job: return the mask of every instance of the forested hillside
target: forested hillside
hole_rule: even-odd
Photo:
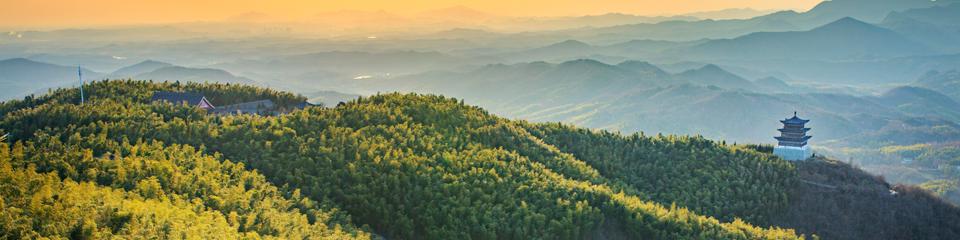
[[[0,130],[11,134],[0,148],[0,189],[3,193],[0,232],[8,237],[69,237],[216,236],[260,238],[367,238],[381,236],[392,239],[803,239],[804,235],[770,223],[789,208],[799,179],[795,165],[749,147],[715,142],[699,137],[622,135],[553,124],[535,124],[502,119],[456,99],[417,94],[390,94],[365,97],[337,107],[313,107],[280,116],[215,116],[191,107],[148,103],[153,90],[201,92],[217,105],[267,98],[287,107],[305,98],[267,89],[226,84],[164,83],[126,80],[92,82],[84,87],[89,99],[80,106],[78,89],[58,90],[46,95],[0,104]],[[916,236],[948,239],[956,237],[952,231],[930,231],[917,222],[900,226]],[[956,207],[945,205],[940,214],[957,214]],[[810,219],[821,226],[830,222]],[[807,229],[806,237],[820,232]]]
[[[673,203],[725,220],[740,218],[752,221],[761,220],[775,214],[786,206],[788,188],[794,185],[796,172],[792,164],[769,154],[759,154],[748,147],[727,145],[699,137],[673,136],[646,136],[639,134],[624,136],[604,131],[594,131],[555,124],[527,124],[529,131],[536,136],[564,151],[572,154],[598,170],[604,176],[622,181],[636,188],[655,201],[665,204]]]
[[[744,145],[729,146],[697,137],[656,136],[648,138],[641,133],[625,136],[604,131],[594,131],[556,124],[526,124],[527,128],[535,135],[584,161],[608,178],[622,180],[639,189],[656,201],[664,204],[675,203],[722,219],[736,217],[747,219],[754,224],[792,228],[800,233],[815,234],[826,239],[953,239],[960,236],[960,211],[957,207],[913,186],[894,185],[849,165],[821,157],[816,160],[791,163],[758,152],[771,152],[772,146]],[[734,186],[717,192],[713,186]]]

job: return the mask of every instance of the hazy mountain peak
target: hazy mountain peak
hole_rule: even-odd
[[[654,65],[648,62],[644,61],[633,60],[629,60],[620,63],[615,66],[638,73],[645,74],[651,74],[655,77],[664,78],[669,76],[669,73]]]
[[[565,41],[549,45],[549,46],[546,47],[555,47],[574,48],[584,48],[591,47],[591,45],[581,41],[570,39],[572,40],[565,40]]]
[[[708,64],[699,68],[687,70],[676,75],[679,79],[683,79],[695,84],[706,86],[715,86],[726,89],[743,89],[752,90],[757,87],[751,82],[735,74],[729,72],[714,64]]]
[[[45,64],[47,63],[43,63],[24,58],[9,58],[11,59],[0,60],[0,63],[5,64],[28,64],[32,63],[39,64]]]
[[[683,14],[682,15],[705,19],[721,20],[722,19],[745,19],[759,16],[771,13],[774,11],[772,10],[759,10],[751,8],[727,8],[729,9],[724,9],[709,11],[695,12]]]
[[[895,11],[888,14],[883,21],[884,25],[900,20],[909,19],[938,24],[949,24],[951,23],[956,24],[960,16],[960,0],[946,5],[938,5],[927,8],[916,8],[899,11]]]
[[[164,62],[152,60],[145,60],[143,61],[133,65],[127,67],[133,67],[152,66],[172,66],[172,64]]]
[[[842,18],[822,26],[815,29],[840,29],[859,28],[863,28],[867,27],[872,28],[879,28],[873,25],[859,20],[852,17],[844,17]]]
[[[166,67],[159,69],[153,72],[165,72],[163,71],[170,72],[185,71],[196,70],[200,70],[213,72],[220,73],[229,74],[229,73],[223,70],[218,69],[206,68],[190,68],[182,66],[168,66],[170,67]]]
[[[145,73],[151,72],[163,68],[173,66],[173,65],[169,63],[152,60],[146,60],[139,63],[118,69],[111,74],[116,77],[130,77]]]
[[[169,63],[158,61],[147,59],[149,60],[145,60],[137,64],[165,64],[170,65]]]
[[[691,77],[692,76],[699,76],[713,78],[719,78],[736,79],[737,81],[750,82],[745,79],[724,69],[717,65],[713,64],[707,64],[699,68],[687,70],[679,74],[679,75]]]
[[[72,66],[67,66],[61,65],[45,62],[37,61],[25,58],[9,58],[11,59],[0,60],[0,69],[5,68],[24,68],[22,69],[17,69],[25,71],[28,69],[41,68],[48,69],[52,68],[63,69],[72,69],[71,71],[75,73],[77,68],[76,64]],[[89,74],[87,72],[96,73],[88,69],[84,68],[83,69],[84,74]],[[0,78],[5,77],[2,75],[9,74],[6,72],[0,71],[3,74],[0,74]]]
[[[780,11],[769,14],[764,16],[760,16],[760,17],[769,18],[777,18],[790,17],[794,17],[799,15],[802,13],[792,10],[782,10],[784,11]]]
[[[71,72],[76,75],[77,65],[67,66],[45,62],[37,61],[25,58],[9,58],[11,59],[0,60],[0,70],[4,70],[7,69],[28,72],[33,71],[37,74],[46,74],[51,69],[63,70],[66,72]],[[92,76],[95,74],[100,74],[86,68],[82,68],[82,70],[86,76]],[[5,71],[0,71],[0,79],[6,76],[11,74]]]
[[[717,65],[713,64],[707,64],[705,65],[695,71],[699,71],[709,73],[725,73],[729,74],[730,73],[726,71]]]
[[[932,53],[931,49],[891,30],[868,23],[852,17],[844,17],[808,31],[766,32],[758,32],[732,39],[713,40],[694,47],[684,53],[698,53],[711,58],[724,59],[736,58],[763,59],[867,59],[881,57],[898,57],[923,55]]]
[[[628,60],[617,64],[618,67],[634,69],[656,69],[660,70],[660,68],[650,63],[645,61],[633,60]]]
[[[823,1],[810,10],[804,13],[803,19],[796,19],[809,24],[808,26],[820,25],[826,22],[845,17],[853,17],[859,20],[872,23],[880,22],[891,12],[949,4],[953,2],[958,2],[955,0],[834,0],[830,1]]]
[[[925,114],[932,112],[960,112],[960,104],[948,96],[936,91],[927,88],[912,86],[901,86],[890,90],[879,96],[879,100],[884,103],[890,105],[895,106],[906,111],[914,111]],[[922,111],[917,109],[922,109]]]
[[[602,66],[609,67],[610,65],[591,59],[579,59],[575,60],[572,60],[564,62],[560,64],[560,67],[583,66]]]

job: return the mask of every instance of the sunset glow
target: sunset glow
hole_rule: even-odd
[[[396,1],[380,0],[332,1],[288,0],[273,1],[257,0],[189,0],[152,1],[99,0],[87,1],[70,0],[48,1],[26,1],[4,0],[0,9],[0,26],[11,27],[60,27],[182,22],[195,21],[217,21],[252,13],[275,21],[290,21],[313,17],[319,14],[343,11],[384,11],[392,14],[411,15],[433,10],[460,6],[498,16],[560,16],[601,14],[613,12],[646,15],[667,15],[734,8],[749,8],[761,10],[778,9],[806,10],[821,1],[817,0],[683,0],[668,1],[648,0],[596,0],[584,5],[584,1],[566,0],[534,0],[500,1],[470,0],[463,1],[429,0]]]

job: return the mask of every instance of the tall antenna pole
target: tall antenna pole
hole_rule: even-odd
[[[83,87],[84,83],[82,77],[82,71],[80,65],[78,65],[78,76],[80,84],[80,88],[79,86],[80,91],[81,103],[82,105],[84,102],[84,98]]]

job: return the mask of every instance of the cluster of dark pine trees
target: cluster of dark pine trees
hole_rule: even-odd
[[[11,134],[0,147],[0,190],[3,194],[0,231],[8,237],[58,237],[223,236],[230,238],[368,238],[380,236],[398,239],[567,239],[602,238],[656,239],[802,239],[791,229],[757,227],[747,222],[761,219],[787,204],[786,194],[795,174],[791,164],[748,148],[722,144],[696,137],[620,135],[551,124],[533,124],[503,119],[451,98],[410,94],[375,95],[332,108],[314,107],[279,116],[214,116],[188,106],[149,103],[153,90],[201,92],[217,104],[268,98],[287,106],[302,102],[302,96],[239,85],[162,83],[124,80],[92,82],[85,86],[89,101],[81,106],[75,88],[0,104],[0,130]]]

